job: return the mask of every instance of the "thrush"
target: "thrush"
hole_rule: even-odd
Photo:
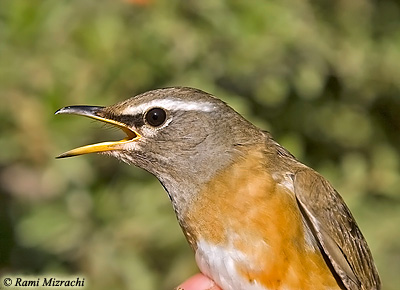
[[[126,133],[126,138],[119,141],[106,142],[80,147],[61,154],[59,158],[97,152],[113,156],[129,164],[135,165],[153,174],[162,184],[170,199],[180,225],[195,255],[196,262],[201,272],[215,281],[224,290],[343,289],[380,289],[381,283],[368,246],[348,207],[333,186],[318,173],[300,162],[290,153],[273,139],[269,133],[256,127],[221,100],[198,89],[183,87],[174,87],[150,91],[108,107],[94,106],[71,106],[60,109],[55,114],[74,114],[84,116],[114,125]]]

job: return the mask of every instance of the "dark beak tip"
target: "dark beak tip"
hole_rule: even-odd
[[[55,159],[62,159],[71,157],[78,156],[74,154],[69,154],[69,152],[64,152],[66,153],[63,153],[55,157]]]
[[[61,153],[63,154],[59,154],[59,155],[54,158],[56,159],[62,159],[68,157],[65,153]]]
[[[54,114],[55,115],[61,114],[64,108],[60,108],[62,109],[58,109]]]
[[[72,106],[66,106],[68,107],[64,107],[59,109],[54,113],[55,115],[62,114],[69,114],[74,113],[74,109],[73,111],[74,107]]]

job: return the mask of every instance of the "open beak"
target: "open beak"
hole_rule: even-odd
[[[84,146],[65,152],[55,158],[62,158],[75,156],[85,154],[102,152],[122,149],[123,145],[129,142],[135,141],[140,139],[141,137],[138,133],[130,128],[125,124],[114,120],[103,117],[101,115],[105,107],[95,106],[69,106],[58,110],[54,114],[71,114],[83,116],[102,121],[103,122],[111,124],[119,128],[126,133],[127,137],[121,140],[117,141],[103,142]]]

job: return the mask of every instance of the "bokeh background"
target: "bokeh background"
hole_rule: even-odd
[[[386,290],[400,289],[400,271],[400,7],[397,1],[295,1],[133,0],[81,0],[0,0],[0,274],[63,275],[84,275],[89,289],[170,289],[197,271],[192,254],[177,223],[168,199],[156,179],[143,171],[106,157],[94,155],[61,160],[53,159],[57,154],[77,146],[121,137],[120,133],[84,118],[52,115],[57,108],[73,104],[109,105],[150,89],[178,85],[198,87],[222,98],[255,124],[272,132],[275,138],[305,163],[319,171],[333,183],[349,205],[369,243]]]

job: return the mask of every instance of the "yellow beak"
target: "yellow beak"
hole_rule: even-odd
[[[84,146],[73,149],[59,155],[55,158],[62,158],[75,156],[85,154],[102,152],[122,149],[123,145],[129,142],[136,141],[142,137],[137,132],[130,128],[125,124],[114,120],[102,117],[99,113],[103,111],[104,107],[94,106],[69,106],[58,110],[54,114],[72,114],[77,115],[84,116],[114,125],[122,130],[126,133],[127,137],[119,141],[115,141],[103,142]]]

